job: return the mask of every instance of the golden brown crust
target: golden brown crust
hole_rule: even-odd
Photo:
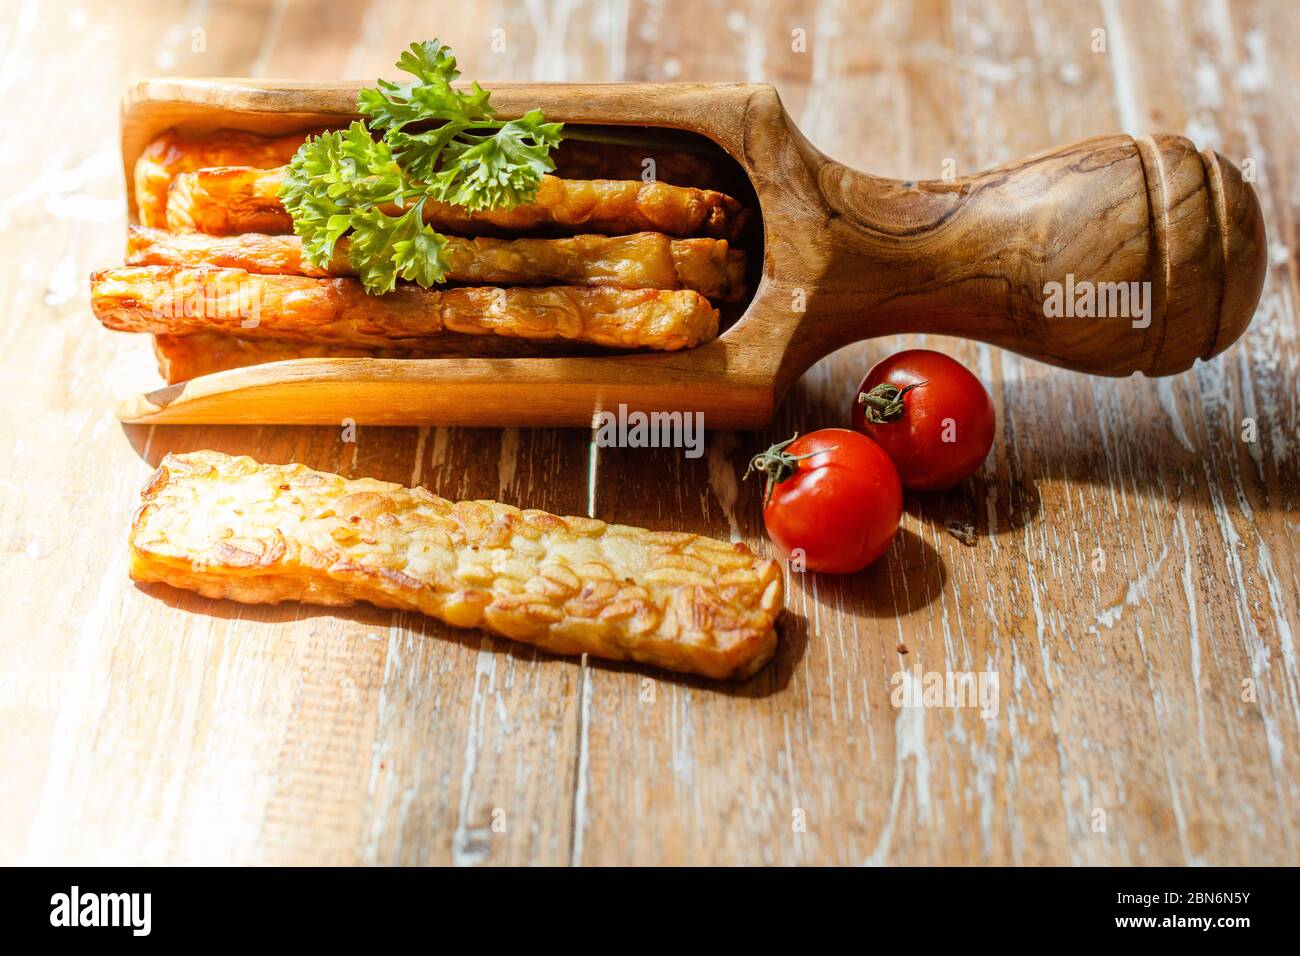
[[[736,241],[747,223],[747,213],[735,199],[720,192],[635,180],[567,180],[545,175],[534,201],[509,209],[472,212],[462,207],[429,201],[425,206],[425,220],[438,229],[465,234],[535,230],[616,235],[642,231],[659,232],[678,237],[703,236]],[[172,179],[167,202],[167,226],[174,231],[197,231],[219,236],[249,232],[275,234],[292,233],[292,219],[278,199],[285,168],[217,167],[186,172]]]
[[[275,137],[266,137],[248,132],[225,129],[205,134],[186,134],[170,128],[148,144],[138,158],[134,170],[137,217],[144,226],[165,226],[168,188],[176,174],[217,166],[276,167],[287,163],[309,134],[304,132]]]
[[[637,661],[715,678],[749,676],[770,659],[776,646],[775,621],[782,607],[783,582],[777,562],[757,559],[744,547],[686,533],[664,533],[517,508],[491,501],[449,502],[424,490],[369,479],[349,480],[296,465],[261,465],[248,458],[203,451],[167,456],[145,488],[130,532],[131,576],[141,582],[163,582],[214,598],[264,604],[292,600],[328,605],[350,605],[357,601],[424,613],[457,627],[478,627],[555,653]]]
[[[169,187],[166,214],[166,228],[176,232],[196,231],[216,235],[230,235],[248,232],[272,234],[292,233],[292,218],[279,199],[279,190],[283,180],[284,167],[265,170],[242,166],[224,166],[197,170],[174,176]]]
[[[239,269],[140,266],[103,270],[92,275],[92,306],[101,323],[114,330],[166,334],[218,331],[250,338],[274,338],[382,348],[424,348],[448,333],[501,336],[532,340],[567,340],[614,348],[680,349],[694,346],[717,335],[718,313],[704,297],[693,291],[630,290],[601,287],[482,288],[426,289],[404,284],[385,296],[367,295],[358,280],[256,275]]]
[[[681,288],[694,289],[708,296],[731,302],[744,300],[747,290],[745,285],[746,255],[743,251],[731,248],[727,241],[704,238],[672,240],[671,247],[675,273]],[[709,289],[717,290],[713,296]]]
[[[187,335],[158,335],[154,337],[154,348],[160,373],[168,383],[172,384],[219,371],[290,359],[324,357],[357,357],[399,359],[435,357],[439,353],[429,353],[408,349],[383,349],[285,341],[273,339],[250,339],[210,332],[200,332]]]
[[[744,296],[745,253],[730,249],[727,241],[703,238],[674,240],[660,233],[643,232],[617,237],[590,235],[551,239],[504,239],[447,237],[448,281],[490,285],[604,285],[622,288],[692,289],[708,297],[732,302]],[[129,228],[126,264],[199,267],[204,265],[243,269],[253,273],[323,277],[356,275],[347,259],[347,239],[340,240],[329,269],[319,269],[303,259],[301,239],[296,236],[247,233],[230,236],[188,232],[176,232],[133,226]]]

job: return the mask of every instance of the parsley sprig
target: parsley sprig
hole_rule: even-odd
[[[423,208],[428,200],[463,206],[469,210],[506,209],[534,200],[543,175],[555,169],[548,153],[561,142],[562,123],[548,123],[539,109],[512,120],[497,119],[489,94],[475,82],[465,91],[452,86],[460,75],[453,53],[436,39],[412,45],[397,61],[397,67],[415,78],[407,83],[378,80],[378,87],[360,90],[357,109],[367,120],[308,139],[290,161],[280,196],[303,243],[305,258],[319,269],[328,267],[339,239],[348,236],[348,259],[368,292],[381,295],[393,289],[398,278],[418,282],[423,288],[446,280],[446,239],[423,221]]]

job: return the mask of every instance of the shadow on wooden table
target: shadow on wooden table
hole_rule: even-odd
[[[387,630],[392,627],[393,610],[362,603],[350,606],[326,606],[287,601],[276,604],[246,604],[230,600],[207,598],[197,593],[156,582],[132,582],[138,591],[175,609],[191,614],[199,614],[226,620],[243,620],[261,623],[283,623],[307,618],[326,617],[351,621],[366,626]],[[469,632],[472,637],[476,632]]]
[[[848,575],[816,575],[816,592],[819,602],[831,607],[852,608],[870,617],[883,618],[897,617],[925,607],[942,594],[947,578],[947,569],[941,556],[931,544],[909,528],[901,527],[889,552],[881,559],[863,571]]]
[[[808,642],[808,625],[803,615],[795,614],[787,608],[778,620],[778,644],[773,660],[750,678],[742,680],[720,680],[680,673],[628,662],[589,658],[588,666],[597,670],[638,674],[650,676],[659,681],[733,697],[758,698],[767,697],[786,689],[799,662],[804,655]]]
[[[537,660],[564,661],[579,667],[579,658],[548,654],[528,644],[473,629],[457,629],[431,618],[362,603],[350,606],[326,606],[289,602],[277,604],[244,604],[228,600],[212,599],[164,584],[134,582],[138,591],[177,610],[228,620],[252,621],[259,623],[282,623],[311,618],[332,618],[383,631],[393,628],[395,612],[420,619],[423,636],[435,640],[446,640],[475,652],[484,650],[530,662]],[[764,697],[786,688],[807,644],[807,627],[804,618],[787,610],[778,621],[779,640],[774,660],[752,677],[743,681],[714,680],[634,663],[588,658],[588,666],[597,669],[653,676],[656,680],[738,697]],[[483,644],[483,637],[491,637],[490,644]]]
[[[1233,503],[1234,494],[1243,493],[1254,511],[1277,511],[1286,509],[1286,498],[1276,487],[1287,479],[1272,463],[1280,461],[1275,435],[1294,434],[1298,424],[1293,414],[1280,410],[1276,421],[1260,419],[1256,441],[1243,441],[1243,406],[1231,367],[1212,367],[1161,380],[1093,379],[1078,375],[1005,384],[1005,406],[1014,410],[1012,427],[1002,426],[995,447],[998,491],[1015,495],[1021,487],[1076,484],[1157,500],[1190,504],[1208,512]],[[1229,475],[1239,489],[1214,491],[1207,475],[1222,485]]]
[[[950,533],[961,540],[967,530],[978,540],[991,534],[1002,535],[1019,531],[1036,519],[1042,510],[1042,500],[1035,482],[1022,477],[1009,480],[990,480],[987,476],[980,475],[944,492],[904,492],[904,511],[924,524],[933,526],[939,534]]]

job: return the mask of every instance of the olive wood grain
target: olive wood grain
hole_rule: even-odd
[[[793,381],[817,360],[851,341],[900,332],[936,333],[980,340],[1065,368],[1101,375],[1172,375],[1219,353],[1239,337],[1254,315],[1266,267],[1266,240],[1258,201],[1233,164],[1179,136],[1109,136],[1086,140],[978,174],[946,181],[901,182],[859,173],[828,158],[806,140],[785,113],[774,87],[762,84],[504,84],[494,87],[494,104],[507,116],[538,107],[565,123],[677,128],[705,135],[734,158],[753,184],[763,218],[762,278],[744,315],[713,342],[685,352],[592,357],[393,360],[363,358],[297,360],[220,372],[124,401],[118,416],[131,422],[440,424],[449,425],[587,425],[602,408],[702,411],[708,428],[761,428]],[[170,126],[198,131],[229,127],[272,133],[345,123],[353,117],[358,84],[306,84],[284,81],[170,79],[145,81],[128,90],[122,109],[122,149],[129,194],[134,161],[149,140]],[[1149,283],[1150,323],[1129,316],[1092,318],[1045,314],[1049,283]]]

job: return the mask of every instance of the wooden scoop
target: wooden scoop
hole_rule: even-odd
[[[874,177],[834,162],[808,143],[786,114],[773,86],[758,84],[494,85],[494,104],[507,116],[537,107],[568,124],[677,128],[704,135],[733,158],[751,182],[763,216],[761,279],[744,313],[714,342],[678,353],[549,358],[300,359],[220,372],[132,398],[118,409],[124,422],[433,424],[479,426],[588,426],[601,409],[702,412],[708,428],[756,428],[767,424],[790,384],[818,359],[855,340],[903,332],[944,334],[980,340],[1065,368],[1099,375],[1173,375],[1219,353],[1239,337],[1254,314],[1266,269],[1266,236],[1254,191],[1226,159],[1174,135],[1098,137],[972,176],[944,181],[905,182]],[[358,84],[317,85],[252,80],[154,80],[132,88],[123,103],[123,155],[129,190],[135,160],[148,141],[171,125],[196,130],[239,128],[273,134],[352,120]]]

